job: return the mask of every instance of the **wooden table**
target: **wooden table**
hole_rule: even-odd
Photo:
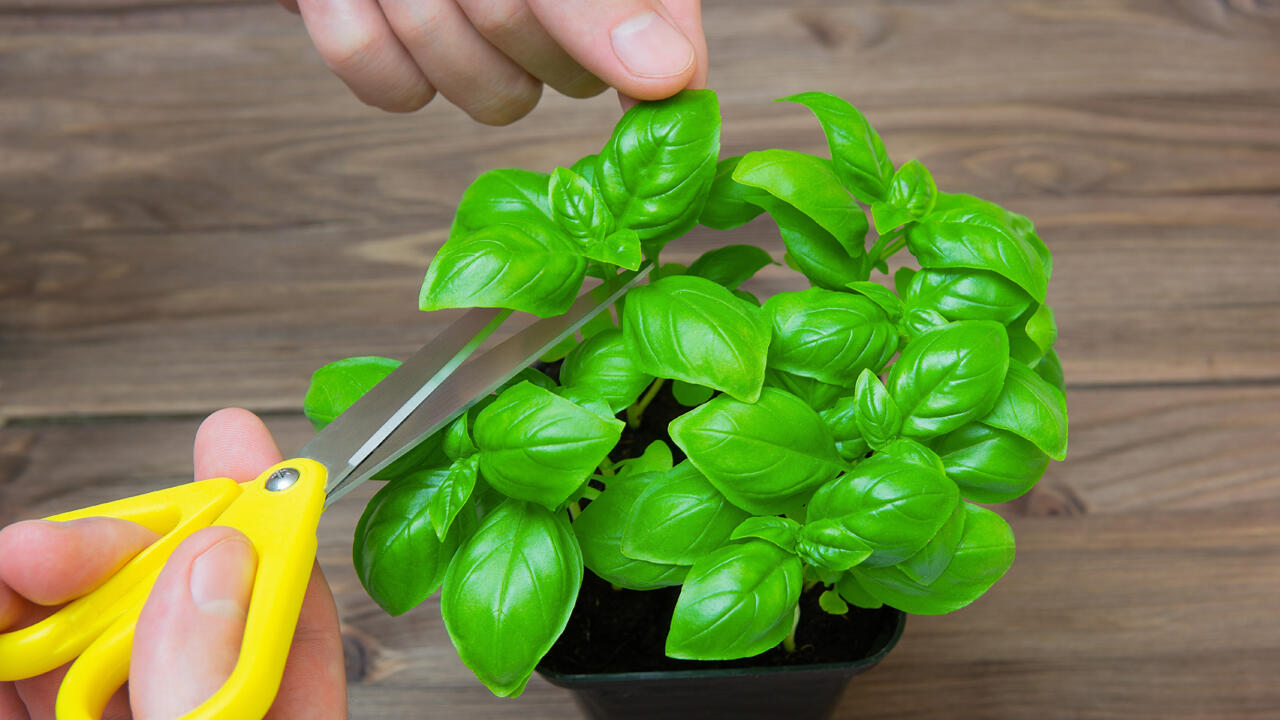
[[[768,100],[817,88],[850,98],[870,115],[896,159],[922,158],[945,190],[978,193],[1033,217],[1057,259],[1050,296],[1059,320],[1072,423],[1071,452],[1028,497],[1006,507],[1020,544],[1016,567],[983,600],[948,617],[913,617],[898,649],[877,669],[853,683],[838,718],[1280,718],[1280,226],[1280,10],[1265,1],[882,2],[707,0],[706,18],[728,154],[774,145],[825,153],[822,137],[807,111]],[[548,170],[599,148],[618,113],[613,98],[577,102],[549,95],[532,115],[509,128],[482,128],[442,102],[412,116],[389,116],[364,107],[324,70],[296,18],[267,3],[238,0],[0,0],[0,421],[0,524],[163,486],[188,476],[190,439],[200,418],[216,408],[238,404],[263,414],[288,451],[309,437],[298,409],[311,369],[357,353],[403,357],[440,325],[415,308],[416,291],[464,187],[482,170],[509,165]],[[319,554],[342,606],[353,718],[573,717],[568,696],[536,678],[520,701],[495,700],[459,662],[443,631],[435,599],[402,618],[388,618],[364,595],[350,567],[349,540],[366,491],[325,516]],[[672,251],[678,261],[730,240],[726,234],[699,230]],[[781,250],[774,228],[764,220],[733,237]],[[796,285],[780,270],[758,280],[763,292]]]

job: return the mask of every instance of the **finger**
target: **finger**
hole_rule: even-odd
[[[318,563],[313,567],[280,688],[272,707],[265,720],[296,720],[303,717],[312,720],[341,720],[346,718],[346,682],[342,643],[336,606]]]
[[[400,44],[374,0],[298,0],[299,9],[308,32],[326,65],[365,103],[386,110],[396,112],[410,112],[425,106],[436,93],[404,47]]]
[[[249,411],[237,408],[229,408],[215,412],[204,420],[197,431],[193,451],[193,461],[196,480],[225,477],[241,482],[251,481],[267,468],[284,460],[268,429],[258,417]]]
[[[175,550],[153,587],[136,625],[130,672],[130,698],[137,720],[167,719],[182,716],[208,699],[227,680],[238,659],[256,566],[256,555],[250,541],[239,531],[226,527],[209,527],[194,533]]]
[[[297,0],[276,0],[286,11],[296,14],[299,14],[299,10]]]
[[[548,33],[574,58],[595,75],[627,96],[644,100],[660,99],[674,94],[689,84],[699,64],[696,45],[676,25],[674,19],[658,0],[620,0],[604,3],[587,0],[528,0],[531,9]]]
[[[706,88],[708,79],[709,59],[705,35],[703,28],[701,8],[701,0],[663,0],[663,4],[676,26],[693,43],[695,51],[695,72],[686,87],[693,89]]]
[[[93,590],[159,536],[136,523],[114,518],[92,517],[60,522],[35,520],[16,523],[0,530],[0,582],[27,599],[41,605],[60,604]]]
[[[451,102],[480,122],[492,125],[506,125],[522,117],[536,105],[541,93],[541,83],[488,42],[473,26],[454,0],[379,0],[390,26],[434,87]]]
[[[580,65],[543,28],[524,0],[458,0],[459,5],[480,34],[509,58],[536,78],[566,96],[578,98],[591,97],[603,91],[608,86]]]
[[[18,694],[15,684],[0,682],[0,718],[7,720],[30,720],[30,716],[23,701]]]
[[[11,694],[22,713],[11,717],[35,720],[55,719],[56,697],[60,686],[71,665],[67,664],[54,670],[35,677],[17,681],[11,685]],[[123,688],[112,695],[104,709],[101,720],[128,720],[131,716],[127,694]],[[4,713],[7,700],[4,690],[5,683],[0,683],[0,718],[8,719],[12,716]]]

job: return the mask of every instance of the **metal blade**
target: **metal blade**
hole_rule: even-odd
[[[332,488],[344,478],[415,409],[440,382],[468,356],[511,314],[509,310],[478,308],[469,311],[461,318],[450,325],[330,423],[299,451],[300,456],[313,459],[325,465],[329,472],[328,487]]]
[[[389,432],[383,441],[336,482],[331,481],[327,493],[327,506],[405,453],[423,439],[451,422],[473,404],[492,392],[603,310],[611,305],[648,274],[653,265],[647,263],[605,298],[597,299],[589,291],[580,296],[566,313],[538,321],[452,373]]]

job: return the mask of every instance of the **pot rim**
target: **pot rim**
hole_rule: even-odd
[[[566,683],[578,685],[639,682],[675,679],[699,679],[736,677],[752,675],[816,672],[839,670],[853,670],[852,675],[867,669],[881,661],[896,645],[904,631],[907,613],[885,606],[896,614],[897,620],[890,631],[882,636],[883,640],[871,653],[855,660],[841,662],[792,665],[677,670],[616,672],[608,673],[563,673],[537,666],[535,671],[554,684]]]

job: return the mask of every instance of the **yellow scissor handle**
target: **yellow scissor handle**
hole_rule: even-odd
[[[327,473],[323,464],[299,457],[271,467],[252,482],[238,485],[229,479],[203,481],[51,518],[59,520],[103,514],[133,520],[165,535],[96,590],[33,627],[0,636],[0,670],[7,668],[14,679],[41,673],[78,655],[60,689],[55,710],[59,720],[99,719],[108,699],[125,681],[135,621],[160,569],[178,543],[200,527],[218,525],[236,528],[248,537],[257,553],[257,566],[239,658],[228,680],[210,699],[183,717],[187,720],[249,720],[264,717],[277,693],[315,556],[317,526],[324,504]],[[110,617],[91,618],[84,611],[62,614],[80,602],[109,610]],[[113,586],[127,571],[137,581],[131,589]],[[36,658],[33,652],[56,652],[53,660]],[[27,633],[45,624],[43,631]]]

